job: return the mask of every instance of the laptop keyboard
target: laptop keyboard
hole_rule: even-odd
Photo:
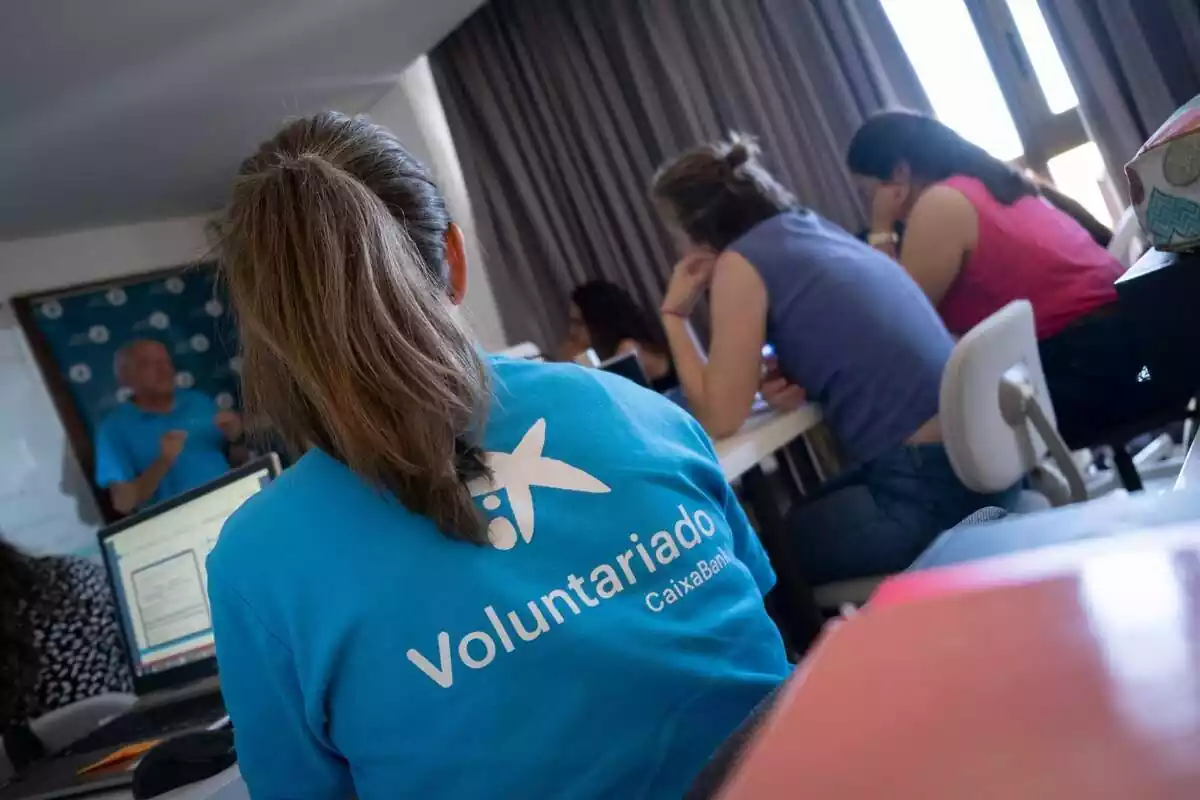
[[[222,698],[218,691],[170,702],[165,705],[136,709],[118,717],[68,747],[60,755],[70,755],[117,747],[150,738],[160,738],[189,729],[205,726],[221,719],[226,713]]]

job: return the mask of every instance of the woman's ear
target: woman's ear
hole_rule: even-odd
[[[448,270],[448,286],[451,300],[454,305],[462,304],[467,290],[467,262],[464,236],[460,226],[451,222],[445,234],[445,258]]]

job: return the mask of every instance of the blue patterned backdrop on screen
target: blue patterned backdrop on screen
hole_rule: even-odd
[[[213,398],[221,408],[240,408],[238,373],[240,369],[236,333],[225,298],[216,285],[214,268],[206,265],[148,279],[128,279],[88,289],[41,296],[34,303],[34,318],[49,344],[58,369],[68,385],[78,409],[90,433],[107,413],[126,398],[126,391],[120,388],[113,370],[115,354],[122,345],[139,338],[164,342],[174,361],[177,387],[196,389]]]

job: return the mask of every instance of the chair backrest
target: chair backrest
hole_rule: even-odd
[[[121,693],[105,693],[72,703],[49,712],[29,722],[28,728],[42,745],[46,755],[53,755],[90,733],[106,721],[131,709],[137,699],[133,694]],[[0,787],[12,778],[16,771],[12,762],[2,743],[0,743]]]
[[[90,697],[53,710],[30,722],[30,729],[41,740],[49,754],[54,754],[95,730],[108,719],[129,711],[138,699],[132,694],[111,692]]]
[[[1125,267],[1130,267],[1139,258],[1144,247],[1140,224],[1133,206],[1126,208],[1114,227],[1113,236],[1108,247],[1108,252],[1114,257]]]
[[[497,355],[515,359],[536,360],[542,360],[542,354],[539,347],[535,343],[527,341],[501,351]]]
[[[1001,386],[1009,382],[1026,386],[1053,426],[1055,418],[1038,352],[1032,305],[1027,301],[1021,300],[1011,303],[970,330],[956,345],[947,364],[941,383],[939,416],[945,448],[955,472],[967,488],[985,493],[1002,491],[1010,487],[1038,465],[1049,449],[1045,441],[1025,419],[1014,425],[1001,407]]]

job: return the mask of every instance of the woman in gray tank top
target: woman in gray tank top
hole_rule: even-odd
[[[849,469],[817,498],[792,514],[798,560],[813,584],[903,570],[940,533],[984,505],[1012,506],[1016,490],[992,497],[971,492],[955,477],[940,441],[937,411],[941,375],[954,343],[927,297],[898,264],[804,207],[757,162],[754,141],[735,134],[729,140],[692,149],[661,168],[652,185],[655,199],[682,252],[661,309],[678,376],[691,410],[714,438],[732,434],[746,420],[760,382],[760,350],[767,341],[774,347],[782,376],[820,405]],[[703,291],[709,290],[713,337],[707,358],[698,347],[687,318]]]

